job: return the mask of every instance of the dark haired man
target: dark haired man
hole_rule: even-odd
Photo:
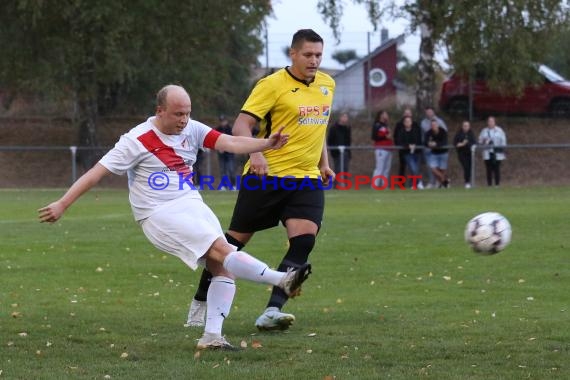
[[[294,34],[289,52],[292,64],[260,80],[250,94],[233,126],[233,136],[251,136],[253,128],[259,123],[260,129],[256,137],[262,138],[270,135],[275,128],[284,127],[284,133],[289,134],[289,143],[277,154],[270,150],[260,154],[251,154],[244,168],[244,174],[252,174],[257,177],[247,179],[247,187],[241,185],[229,229],[226,234],[229,243],[241,249],[247,244],[255,232],[274,227],[280,222],[286,227],[289,247],[278,268],[298,268],[305,264],[312,249],[322,221],[324,206],[324,189],[335,176],[329,165],[326,144],[326,130],[331,109],[335,83],[330,76],[318,70],[323,55],[323,39],[311,29],[301,29]],[[281,311],[289,297],[280,289],[274,287],[265,311],[257,320],[255,324],[259,330],[285,330],[294,322],[295,316]],[[190,308],[187,325],[198,326],[203,325],[206,296],[211,275],[205,270]],[[314,186],[299,186],[308,178]],[[283,186],[284,176],[288,185]],[[319,176],[323,183],[319,184]]]

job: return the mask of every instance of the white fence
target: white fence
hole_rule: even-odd
[[[78,162],[78,155],[84,151],[96,152],[100,157],[111,147],[43,146],[0,146],[0,188],[13,187],[65,187],[74,182],[85,170]],[[511,144],[506,147],[508,158],[502,172],[508,174],[502,182],[506,185],[513,183],[517,185],[550,183],[570,185],[570,143],[561,144]],[[343,156],[349,149],[352,153],[350,172],[356,174],[371,174],[374,168],[373,145],[345,147],[341,146],[329,147],[329,150],[338,150]],[[474,186],[483,178],[482,163],[479,152],[486,147],[478,145],[472,147],[472,164],[471,182]],[[217,154],[212,151],[205,151],[201,167],[202,174],[212,176],[218,175]],[[458,184],[460,176],[459,165],[453,156],[454,147],[448,146],[450,150],[449,163],[452,179]],[[236,173],[241,171],[241,166],[247,157],[237,157]],[[50,181],[42,176],[49,176],[57,171],[57,178]],[[394,154],[392,172],[396,173],[397,158]],[[389,148],[396,151],[402,148],[396,146]]]

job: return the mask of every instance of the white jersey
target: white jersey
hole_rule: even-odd
[[[147,121],[135,127],[121,137],[114,147],[98,162],[114,174],[121,175],[128,173],[129,197],[134,216],[137,221],[147,218],[166,204],[181,197],[188,197],[201,199],[201,195],[192,184],[192,166],[195,162],[198,150],[203,147],[214,148],[220,133],[199,122],[190,120],[180,135],[167,135],[160,132],[154,124],[155,117],[150,117]]]

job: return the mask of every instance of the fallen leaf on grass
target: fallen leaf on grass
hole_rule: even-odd
[[[27,332],[21,332],[17,334],[21,337],[27,337],[28,333],[27,335]]]
[[[22,316],[22,313],[17,311],[13,312],[11,314],[12,319],[13,318],[18,318]]]
[[[124,358],[123,359],[128,357],[129,356],[128,353],[124,352],[120,355],[120,358]]]
[[[251,346],[252,348],[256,349],[261,348],[263,347],[260,341],[257,340],[253,340]]]
[[[313,337],[317,335],[316,333],[310,333],[306,336],[311,337]]]
[[[247,348],[248,345],[246,341],[244,340],[243,339],[240,343],[240,347],[243,348]]]

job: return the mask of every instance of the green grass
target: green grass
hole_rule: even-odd
[[[225,334],[232,343],[248,342],[248,348],[238,353],[204,352],[195,357],[194,343],[202,331],[182,328],[198,276],[176,259],[151,247],[132,218],[125,191],[97,190],[87,194],[54,226],[36,222],[36,209],[59,196],[63,191],[0,191],[0,377],[12,379],[111,378],[226,379],[399,379],[422,378],[445,379],[570,379],[570,308],[569,235],[570,188],[484,189],[452,189],[444,191],[328,191],[325,220],[311,259],[315,270],[300,297],[290,302],[285,310],[297,315],[297,324],[287,333],[257,333],[252,323],[265,306],[269,293],[267,287],[240,281],[232,313],[225,324]],[[503,253],[489,257],[476,256],[463,241],[463,227],[474,214],[493,210],[503,213],[513,225],[513,242]],[[257,234],[246,250],[275,266],[285,250],[284,231],[280,227]],[[236,193],[204,192],[204,197],[227,227]],[[263,345],[252,349],[252,342]]]

